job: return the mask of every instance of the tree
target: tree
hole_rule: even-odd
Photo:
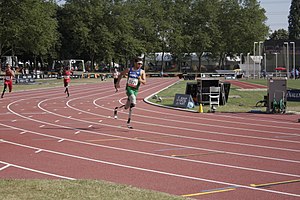
[[[20,8],[19,12],[21,13],[22,21],[21,39],[20,44],[25,52],[33,54],[34,62],[36,66],[36,58],[38,57],[42,58],[42,57],[50,52],[57,43],[58,39],[57,25],[56,14],[56,5],[52,2],[46,2],[38,0],[23,0],[20,4]]]
[[[290,13],[288,17],[288,21],[289,25],[288,29],[289,31],[289,39],[291,40],[295,40],[300,39],[300,1],[298,0],[292,0],[290,9]]]
[[[266,18],[264,9],[260,7],[259,3],[255,0],[244,0],[239,3],[235,0],[223,0],[221,8],[219,18],[219,26],[222,33],[221,38],[218,42],[220,47],[219,51],[220,53],[220,63],[223,67],[224,63],[225,55],[232,55],[240,52],[245,54],[251,50],[253,46],[253,41],[260,41],[265,39],[268,33],[269,29],[265,24]]]
[[[61,14],[60,25],[60,29],[62,33],[62,48],[64,49],[62,53],[62,57],[69,59],[74,56],[87,60],[91,60],[92,64],[91,67],[93,67],[95,59],[98,57],[98,59],[103,60],[107,58],[111,58],[113,53],[113,36],[106,23],[105,19],[109,13],[109,9],[110,5],[108,1],[102,0],[68,0],[65,4]]]
[[[195,52],[197,54],[199,62],[198,65],[198,71],[201,72],[201,59],[204,52],[209,52],[214,51],[214,46],[216,39],[220,36],[219,28],[217,23],[218,19],[218,13],[220,9],[220,5],[218,0],[197,0],[192,3],[191,10],[191,16],[188,25],[186,29],[186,34],[190,35],[190,48],[191,52]]]
[[[18,2],[14,1],[7,1],[1,0],[0,3],[0,21],[1,25],[0,32],[0,54],[1,56],[9,53],[9,51],[11,55],[13,55],[16,48],[21,40],[21,18],[22,18],[20,13],[16,14],[15,11],[16,10],[20,9]]]
[[[113,35],[114,39],[113,46],[114,53],[113,58],[113,62],[119,60],[119,62],[124,63],[127,67],[128,63],[127,61],[138,55],[145,52],[145,44],[142,35],[144,31],[145,24],[143,24],[143,16],[140,16],[141,11],[143,8],[137,5],[137,2],[133,1],[128,2],[120,0],[118,1],[113,1],[110,8],[110,13],[107,19],[107,23],[110,30]],[[136,7],[139,9],[131,9]]]
[[[56,5],[53,1],[32,0],[28,0],[16,1],[9,0],[7,1],[0,1],[0,17],[2,25],[0,31],[0,55],[10,52],[13,56],[17,51],[19,52],[31,54],[35,59],[38,56],[42,57],[42,56],[47,54],[52,47],[56,44],[58,38],[57,27],[57,22],[55,17]]]
[[[269,40],[288,40],[289,36],[288,31],[284,29],[280,29],[276,30],[271,34],[269,38],[271,39]]]

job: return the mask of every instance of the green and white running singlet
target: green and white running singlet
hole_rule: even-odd
[[[136,97],[137,96],[140,85],[140,82],[138,81],[138,77],[141,76],[141,70],[143,69],[139,68],[138,70],[134,71],[134,70],[131,66],[130,69],[128,73],[128,75],[126,87],[126,93],[129,98],[132,94]]]

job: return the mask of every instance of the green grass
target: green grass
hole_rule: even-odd
[[[187,199],[179,196],[173,196],[168,194],[135,188],[135,187],[119,184],[115,184],[108,182],[92,180],[78,180],[74,181],[60,180],[0,180],[0,200],[17,200],[21,199],[40,200],[58,200],[62,199],[67,200],[83,200],[87,199],[89,200],[93,199],[110,200],[157,200],[180,200]]]
[[[263,100],[265,95],[267,95],[267,90],[252,91],[250,90],[241,90],[231,84],[228,101],[224,106],[217,107],[217,112],[241,112],[258,111],[265,112],[267,107],[255,107],[258,100]],[[151,101],[163,105],[169,106],[173,106],[174,97],[176,93],[184,94],[185,92],[187,82],[196,82],[194,81],[185,81],[183,80],[174,85],[167,89],[159,93],[158,96],[162,97],[163,101],[160,103],[153,99],[148,99]],[[300,112],[300,102],[295,102],[287,101],[287,112]],[[300,79],[296,80],[288,80],[288,89],[300,89]],[[254,80],[250,79],[248,80],[244,80],[242,81],[253,83],[264,85],[267,85],[267,80],[261,79]],[[203,109],[204,113],[209,111],[209,106],[204,104]],[[199,106],[195,106],[194,110],[199,110]]]

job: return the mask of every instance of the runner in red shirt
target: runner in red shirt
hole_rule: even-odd
[[[67,66],[64,71],[63,74],[64,85],[65,89],[64,93],[67,93],[67,97],[69,97],[70,93],[69,95],[69,90],[68,90],[71,78],[69,77],[74,73],[69,69],[71,68]]]
[[[14,71],[12,70],[10,65],[8,64],[6,64],[5,74],[4,81],[4,86],[3,91],[1,97],[2,99],[4,96],[4,94],[6,90],[6,89],[8,85],[9,91],[10,93],[12,90],[13,77],[15,77]]]

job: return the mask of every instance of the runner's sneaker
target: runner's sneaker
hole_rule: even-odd
[[[118,119],[117,112],[118,107],[115,107],[114,112],[114,119]]]
[[[128,123],[127,122],[127,126],[129,129],[133,129],[133,127]]]

